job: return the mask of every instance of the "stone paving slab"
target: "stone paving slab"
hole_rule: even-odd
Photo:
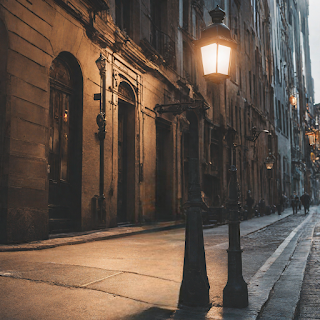
[[[302,320],[320,319],[320,223],[314,229],[312,241],[312,246],[309,257],[307,263],[306,271],[304,276],[298,309],[298,315],[295,319]]]
[[[88,285],[87,288],[106,292],[120,296],[125,297],[158,306],[162,306],[174,308],[178,305],[178,295],[181,283],[180,282],[170,281],[166,279],[161,279],[153,277],[129,273],[120,273],[107,279]]]
[[[148,304],[99,291],[91,290],[89,296],[88,291],[80,288],[73,288],[53,285],[46,283],[30,281],[22,279],[16,279],[8,277],[0,277],[1,298],[0,301],[0,320],[12,320],[16,319],[27,320],[35,319],[55,320],[59,319],[68,320],[115,320],[130,319],[129,315],[140,314],[142,310],[146,310],[150,308]]]
[[[301,289],[308,258],[310,252],[312,241],[312,236],[315,224],[320,218],[317,213],[313,209],[313,215],[309,214],[309,220],[307,223],[306,227],[302,232],[301,237],[297,239],[297,244],[291,257],[288,261],[288,265],[284,270],[270,292],[270,296],[266,304],[259,315],[258,319],[264,320],[283,319],[295,319],[297,311],[297,306],[299,302]]]

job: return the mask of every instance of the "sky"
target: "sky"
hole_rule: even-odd
[[[311,53],[312,75],[314,79],[315,103],[320,103],[320,21],[319,17],[320,9],[320,0],[309,0],[309,40]]]

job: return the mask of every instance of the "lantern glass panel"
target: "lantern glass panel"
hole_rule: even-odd
[[[202,59],[204,71],[204,75],[212,74],[217,72],[217,67],[216,69],[217,63],[217,44],[215,43],[213,44],[212,44],[202,47],[201,48]]]
[[[309,134],[311,135],[308,135],[309,141],[309,143],[312,147],[315,143],[315,135],[313,134]]]
[[[267,170],[271,170],[273,167],[273,163],[271,162],[267,163],[266,162],[266,166]]]
[[[230,60],[231,48],[226,46],[220,45],[218,47],[218,73],[226,75],[230,74],[229,73],[229,64]]]

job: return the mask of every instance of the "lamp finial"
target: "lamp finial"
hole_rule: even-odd
[[[218,4],[215,9],[211,10],[209,13],[212,19],[212,22],[215,23],[222,23],[225,17],[225,11],[222,10]]]

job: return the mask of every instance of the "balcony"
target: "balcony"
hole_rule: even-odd
[[[176,66],[175,43],[172,38],[157,28],[153,28],[150,38],[150,42],[146,39],[141,40],[140,44],[146,56],[152,61],[160,65],[161,64],[168,66],[174,69],[176,68]]]

